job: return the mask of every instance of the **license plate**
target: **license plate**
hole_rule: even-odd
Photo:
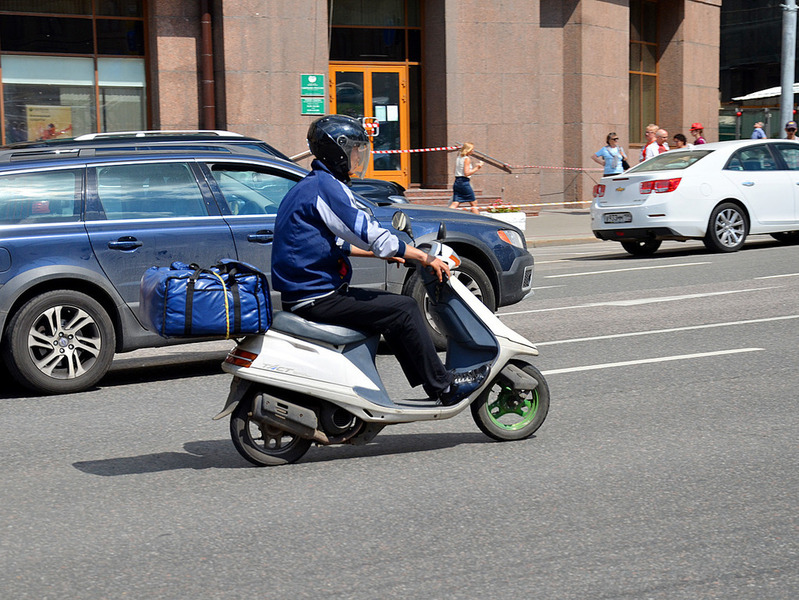
[[[631,213],[627,212],[620,213],[609,213],[605,214],[603,219],[605,223],[629,223],[632,221],[632,217]]]

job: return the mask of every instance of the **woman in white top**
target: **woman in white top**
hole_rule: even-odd
[[[470,183],[470,177],[480,169],[483,165],[483,161],[478,161],[473,165],[471,155],[474,149],[474,144],[470,142],[465,142],[459,152],[456,160],[455,173],[455,181],[453,185],[453,199],[449,208],[458,208],[461,203],[467,203],[471,204],[471,211],[479,215],[479,211],[476,205],[476,200],[475,195]]]

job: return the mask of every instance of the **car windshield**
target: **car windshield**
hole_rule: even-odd
[[[694,164],[709,154],[714,150],[701,150],[693,149],[688,151],[671,151],[663,153],[644,162],[639,164],[625,172],[627,174],[656,171],[682,170]]]

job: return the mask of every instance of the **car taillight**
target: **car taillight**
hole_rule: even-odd
[[[596,184],[593,189],[593,195],[595,198],[599,198],[604,196],[606,187],[604,184]]]
[[[676,190],[682,178],[673,178],[671,179],[647,181],[639,183],[639,193],[643,195],[649,194],[653,191],[656,193],[660,193],[671,192]]]
[[[238,348],[235,348],[229,353],[224,362],[242,367],[250,367],[252,363],[257,357],[258,355]]]

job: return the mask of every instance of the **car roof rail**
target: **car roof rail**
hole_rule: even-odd
[[[103,139],[114,139],[145,138],[150,137],[152,138],[174,136],[192,136],[225,137],[242,138],[246,136],[235,132],[223,130],[144,130],[142,131],[123,131],[92,133],[78,136],[72,139],[79,141],[87,141]]]
[[[51,158],[63,158],[79,156],[81,149],[77,148],[61,148],[57,149],[41,148],[32,148],[30,149],[17,149],[0,151],[0,162],[10,162]]]

